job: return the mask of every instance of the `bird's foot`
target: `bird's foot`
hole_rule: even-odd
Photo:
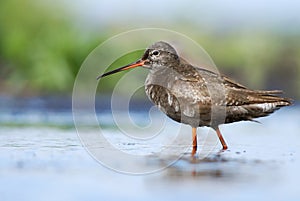
[[[225,146],[224,144],[222,150],[224,151],[228,149],[228,147],[225,143]]]
[[[197,146],[193,146],[191,155],[193,156],[191,157],[194,157],[197,151]]]

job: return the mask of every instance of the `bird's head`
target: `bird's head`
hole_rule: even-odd
[[[177,54],[176,50],[169,44],[165,42],[161,41],[155,43],[148,47],[141,58],[135,62],[103,74],[97,77],[97,79],[116,73],[122,71],[138,67],[143,67],[152,70],[168,67],[179,64],[179,57]]]

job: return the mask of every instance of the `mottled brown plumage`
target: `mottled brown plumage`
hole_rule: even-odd
[[[98,77],[103,77],[121,71],[140,66],[147,68],[150,70],[145,83],[145,91],[150,100],[163,112],[172,119],[178,122],[184,123],[192,126],[193,130],[193,155],[197,151],[197,146],[196,127],[207,126],[215,129],[222,144],[224,149],[228,148],[219,130],[218,126],[221,124],[247,120],[251,121],[255,118],[266,116],[270,114],[281,107],[290,105],[292,100],[278,96],[282,92],[277,90],[272,91],[252,90],[232,80],[227,77],[205,69],[193,66],[179,57],[176,51],[172,46],[165,42],[160,41],[150,46],[145,52],[141,59],[136,62],[104,74]]]

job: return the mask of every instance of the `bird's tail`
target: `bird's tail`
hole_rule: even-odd
[[[259,101],[266,103],[273,103],[277,106],[280,107],[284,106],[288,106],[292,104],[293,102],[293,100],[292,99],[280,96],[278,95],[282,94],[282,91],[278,90],[274,90],[270,91],[255,91],[257,95],[256,100]]]
[[[252,109],[252,118],[266,116],[281,108],[281,107],[288,106],[293,104],[293,100],[289,98],[278,96],[283,92],[278,90],[275,90],[271,91],[252,91],[255,92],[255,96],[253,96],[254,101],[253,102],[253,103],[249,105],[249,113]]]

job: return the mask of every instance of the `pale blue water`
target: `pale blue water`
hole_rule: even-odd
[[[295,107],[281,110],[269,117],[261,119],[262,124],[246,122],[221,126],[221,129],[229,146],[229,151],[219,152],[219,147],[212,151],[208,158],[201,160],[192,160],[187,153],[173,165],[161,171],[151,174],[136,176],[118,173],[101,165],[89,155],[82,145],[72,124],[72,115],[68,110],[48,112],[41,110],[12,113],[8,110],[2,112],[0,116],[1,125],[0,132],[0,191],[1,201],[12,200],[102,200],[221,200],[299,200],[300,162],[300,109]],[[110,114],[99,114],[99,119],[103,120],[106,125],[103,131],[125,149],[138,153],[143,153],[154,150],[159,144],[146,144],[141,145],[122,141],[121,132],[115,129]],[[150,166],[164,167],[165,163],[164,159],[153,155],[145,158]],[[200,141],[207,129],[198,129]],[[139,121],[144,115],[140,113],[133,113],[139,116]],[[89,132],[97,132],[93,128]],[[146,147],[142,151],[141,146]],[[189,132],[187,138],[191,137]]]

